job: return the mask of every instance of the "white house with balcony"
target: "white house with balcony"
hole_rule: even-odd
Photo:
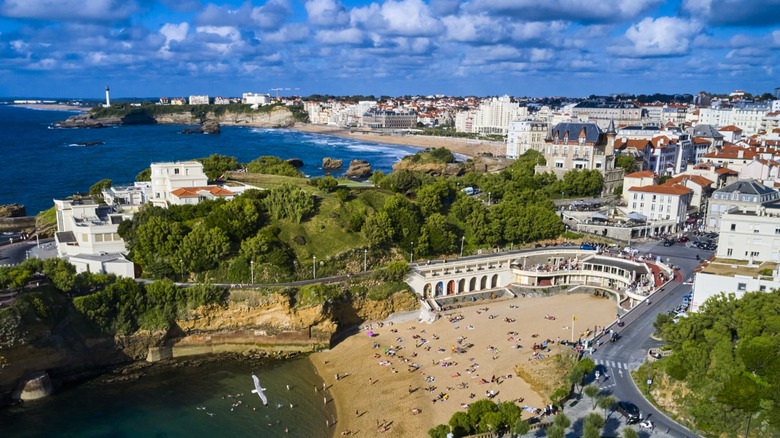
[[[54,200],[57,222],[57,231],[55,235],[55,240],[58,256],[68,260],[76,266],[78,272],[90,271],[96,273],[111,273],[121,276],[134,278],[134,267],[133,263],[125,259],[123,254],[126,250],[124,242],[118,233],[118,225],[128,217],[115,213],[109,205],[99,204],[90,199],[69,200]]]

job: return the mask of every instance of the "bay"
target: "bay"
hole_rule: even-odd
[[[137,380],[100,384],[99,379],[64,390],[48,398],[0,409],[0,434],[5,437],[83,437],[87,438],[110,437],[124,438],[147,437],[190,437],[211,436],[276,438],[281,437],[301,437],[322,438],[330,436],[326,420],[333,424],[335,414],[331,402],[324,405],[322,390],[315,392],[313,386],[322,386],[322,381],[307,358],[298,358],[287,361],[258,366],[242,360],[214,360],[199,366],[187,366],[173,369],[153,368]],[[263,406],[257,395],[251,393],[253,372],[266,390],[269,406]]]
[[[144,125],[94,129],[49,129],[53,122],[65,119],[70,113],[63,111],[36,110],[0,104],[0,143],[2,180],[6,183],[0,194],[0,204],[20,203],[26,206],[28,215],[33,215],[52,206],[54,198],[63,198],[79,192],[86,192],[93,183],[105,178],[111,179],[115,185],[131,184],[138,173],[154,162],[189,160],[215,154],[234,156],[241,162],[248,162],[260,156],[271,155],[285,159],[298,158],[304,161],[302,172],[311,177],[323,176],[327,173],[321,167],[322,159],[328,157],[345,161],[342,169],[327,172],[338,178],[348,167],[349,160],[360,159],[368,161],[373,169],[390,173],[393,164],[405,156],[416,153],[420,148],[373,143],[283,129],[224,126],[219,135],[182,134],[182,125]],[[103,142],[92,146],[78,146],[90,142]]]

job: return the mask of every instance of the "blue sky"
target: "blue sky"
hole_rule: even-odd
[[[546,96],[553,95],[578,96],[613,93],[668,93],[727,92],[739,89],[754,93],[770,92],[780,85],[778,66],[780,41],[780,0],[384,0],[372,1],[306,0],[211,1],[199,0],[0,0],[0,96],[99,97],[108,83],[115,97],[187,96],[191,94],[237,96],[246,91],[265,93],[276,87],[299,89],[283,92],[301,94],[417,94]]]

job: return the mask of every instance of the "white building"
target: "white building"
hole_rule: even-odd
[[[758,211],[761,206],[780,199],[780,193],[753,180],[739,180],[715,191],[710,198],[707,213],[707,217],[705,223],[708,230],[718,231],[722,229],[721,222],[722,216],[732,209],[737,208],[741,211],[752,212]]]
[[[198,105],[205,104],[205,105],[209,104],[209,96],[207,95],[192,95],[190,96],[189,97],[189,105]]]
[[[217,186],[209,186],[207,177],[203,171],[203,164],[194,160],[181,162],[151,163],[151,190],[149,202],[156,206],[165,207],[172,205],[197,204],[202,200],[209,199],[224,198],[230,200],[236,196],[236,192]]]
[[[674,232],[678,231],[684,226],[694,190],[679,184],[671,184],[669,185],[656,185],[640,187],[632,187],[628,189],[629,200],[628,209],[646,216],[653,225],[653,230],[659,233]]]
[[[510,121],[525,117],[528,113],[526,107],[520,107],[518,102],[512,102],[508,94],[498,98],[492,98],[488,101],[484,101],[474,113],[474,120],[471,132],[485,134],[492,134],[505,135],[507,134]]]
[[[118,226],[127,217],[114,213],[110,206],[103,204],[98,204],[89,198],[81,200],[54,200],[57,222],[57,231],[55,235],[55,240],[58,256],[69,260],[76,265],[78,272],[90,271],[96,273],[113,273],[119,276],[134,278],[134,270],[132,262],[126,260],[122,254],[126,251],[124,242],[118,234]],[[78,260],[103,257],[110,259],[112,263],[98,265],[94,264],[79,264]]]
[[[535,150],[544,153],[549,128],[549,124],[542,121],[525,120],[521,121],[510,121],[508,131],[506,155],[509,158],[517,158],[529,150]]]
[[[270,104],[271,100],[271,96],[267,94],[247,93],[242,93],[242,103],[250,105],[256,105],[260,106]]]
[[[151,194],[151,182],[141,181],[143,182],[136,182],[131,186],[114,186],[102,190],[103,199],[107,205],[112,206],[115,210],[120,212],[127,211],[136,211],[144,204],[148,202]]]
[[[705,266],[701,272],[697,273],[694,281],[693,296],[690,306],[689,311],[694,312],[698,311],[707,300],[722,293],[729,294],[733,293],[736,298],[742,298],[746,293],[755,291],[764,292],[780,288],[780,265],[773,262],[749,262],[717,258]]]

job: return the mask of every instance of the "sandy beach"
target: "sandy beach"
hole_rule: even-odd
[[[455,153],[461,154],[472,158],[483,153],[490,153],[496,156],[503,156],[506,152],[505,143],[457,138],[414,135],[406,135],[400,136],[353,132],[348,129],[325,125],[320,125],[297,123],[291,128],[298,131],[335,136],[363,141],[426,148],[435,148],[444,147]]]
[[[572,333],[572,314],[576,315],[574,330],[575,339],[587,328],[606,325],[615,320],[615,301],[586,295],[573,294],[541,298],[517,298],[480,304],[447,312],[432,325],[415,321],[365,325],[360,333],[349,337],[329,351],[313,354],[310,359],[329,387],[329,403],[335,403],[337,422],[333,428],[334,436],[386,436],[393,437],[426,436],[427,430],[438,424],[447,423],[454,412],[466,409],[468,403],[484,398],[492,391],[496,401],[516,401],[520,407],[543,408],[548,402],[527,383],[515,375],[515,365],[544,359],[533,358],[532,344],[547,340],[570,340]],[[543,356],[556,352],[543,350]]]

